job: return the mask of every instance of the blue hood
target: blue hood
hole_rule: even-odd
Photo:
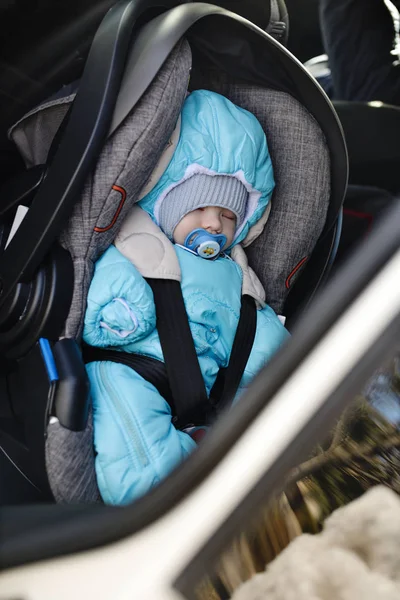
[[[191,93],[185,101],[181,113],[181,126],[179,142],[168,166],[155,187],[139,202],[139,206],[146,211],[158,226],[159,208],[164,198],[175,186],[197,173],[203,173],[211,175],[230,175],[239,179],[245,186],[249,193],[246,214],[243,224],[236,232],[234,244],[242,242],[247,236],[251,227],[261,218],[270,200],[275,185],[272,164],[264,132],[259,122],[253,114],[235,105],[222,95],[204,90],[198,90]]]

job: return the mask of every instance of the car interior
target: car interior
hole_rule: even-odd
[[[173,0],[34,1],[12,0],[0,4],[0,518],[0,569],[8,569],[107,546],[144,530],[168,514],[200,486],[253,425],[291,376],[398,251],[398,172],[397,107],[378,103],[331,101],[317,82],[319,61],[309,61],[323,53],[316,0],[308,0],[299,12],[296,0],[274,0],[265,3],[222,0],[215,4]],[[277,182],[269,221],[262,237],[247,248],[248,259],[267,291],[267,298],[277,313],[285,316],[292,339],[261,372],[247,392],[248,404],[236,406],[216,424],[216,434],[157,488],[132,506],[108,506],[100,501],[94,474],[82,476],[82,462],[92,460],[93,438],[90,393],[81,338],[83,311],[94,262],[114,240],[121,224],[137,200],[172,133],[186,94],[197,89],[214,90],[255,114],[268,134]],[[391,359],[397,354],[394,325],[353,373],[325,399],[263,475],[262,489],[270,494],[282,484],[283,475],[309,455],[382,359]],[[230,598],[238,583],[220,557],[227,540],[213,538],[207,561],[199,551],[186,575],[173,583],[186,598]],[[118,142],[122,159],[113,166],[105,183],[102,175]],[[228,524],[229,536],[243,519],[239,510]],[[262,496],[255,493],[242,509],[251,512]],[[205,574],[205,563],[209,568],[204,592],[192,591]],[[260,540],[253,535],[253,555],[262,554]],[[296,485],[288,506],[296,515]],[[264,569],[261,558],[250,572]],[[312,529],[308,512],[306,533]]]

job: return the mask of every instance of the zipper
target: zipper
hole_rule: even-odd
[[[108,376],[105,363],[101,362],[99,366],[100,374],[99,379],[105,389],[111,414],[113,410],[117,413],[121,420],[124,428],[125,438],[131,459],[136,468],[139,459],[139,466],[145,467],[149,465],[149,460],[144,446],[142,442],[141,437],[138,433],[135,421],[125,407]]]

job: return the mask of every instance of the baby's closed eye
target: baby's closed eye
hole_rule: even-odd
[[[228,219],[233,221],[236,220],[236,217],[234,213],[231,213],[229,210],[229,213],[224,212],[222,215],[224,217]]]

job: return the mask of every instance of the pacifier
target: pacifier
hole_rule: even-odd
[[[200,257],[208,259],[215,259],[220,253],[227,241],[227,237],[223,234],[212,234],[202,228],[198,228],[189,233],[184,242],[184,247],[198,254]]]

